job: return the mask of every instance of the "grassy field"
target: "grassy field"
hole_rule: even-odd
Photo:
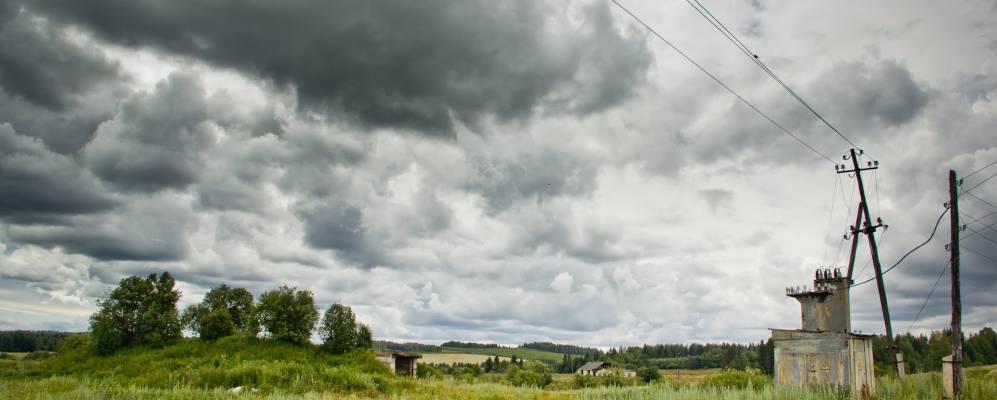
[[[432,363],[436,364],[443,363],[447,364],[458,363],[463,363],[467,364],[474,363],[481,364],[487,359],[492,358],[492,356],[481,354],[462,354],[440,353],[423,353],[423,357],[419,361],[423,363]],[[509,360],[509,357],[500,357],[501,360]]]
[[[108,357],[94,357],[83,351],[71,351],[49,359],[0,359],[0,399],[317,399],[322,398],[377,399],[651,399],[840,399],[842,394],[818,389],[774,388],[769,377],[738,371],[664,371],[662,380],[649,386],[634,380],[619,381],[616,387],[579,387],[581,380],[565,375],[545,388],[511,386],[504,375],[492,374],[469,378],[413,379],[394,376],[366,350],[337,356],[321,353],[313,346],[297,346],[255,339],[227,338],[213,343],[190,340],[162,349],[130,349]],[[902,381],[890,378],[880,378],[875,399],[934,399],[940,397],[940,374],[916,374]],[[997,399],[997,366],[967,368],[967,400]]]

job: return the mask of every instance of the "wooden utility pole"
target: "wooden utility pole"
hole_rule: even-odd
[[[880,261],[874,233],[880,227],[886,227],[877,218],[877,224],[873,225],[864,188],[861,172],[865,170],[871,170],[878,169],[878,162],[869,162],[866,168],[859,167],[858,154],[855,149],[850,149],[850,158],[854,169],[849,170],[844,165],[836,168],[838,173],[854,173],[860,196],[860,210],[864,220],[861,227],[856,226],[860,233],[865,233],[867,237],[876,279],[885,326],[888,343],[889,357],[894,371],[898,371],[898,362],[887,298],[882,273],[882,267]],[[844,159],[849,159],[846,155]]]
[[[949,207],[951,235],[950,253],[951,257],[951,298],[952,308],[951,325],[952,363],[952,372],[953,394],[955,399],[961,399],[963,382],[962,381],[962,348],[961,325],[961,299],[959,275],[960,261],[959,233],[961,228],[959,224],[958,193],[958,183],[955,170],[949,171],[950,198]]]
[[[850,230],[852,236],[852,240],[849,260],[846,278],[847,276],[849,284],[853,283],[852,280],[857,249],[859,241],[859,235],[862,231],[861,225],[863,212],[862,214],[863,204],[861,201],[856,212],[856,219]]]

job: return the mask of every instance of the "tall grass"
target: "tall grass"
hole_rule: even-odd
[[[504,376],[492,374],[477,378],[461,379],[446,378],[416,380],[395,376],[368,352],[362,351],[335,356],[319,352],[313,347],[234,337],[210,343],[190,339],[164,349],[130,349],[108,357],[95,357],[83,351],[71,351],[46,360],[0,360],[0,399],[273,399],[278,400],[336,398],[359,399],[539,399],[626,400],[657,399],[780,399],[825,400],[850,398],[847,394],[824,389],[774,387],[769,377],[750,371],[725,371],[702,379],[684,380],[669,377],[650,385],[629,382],[599,387],[580,387],[572,380],[556,381],[545,388],[511,386]],[[892,377],[878,378],[875,400],[940,399],[941,387],[940,373],[914,374],[902,380]],[[997,366],[967,368],[966,400],[997,399]],[[230,392],[240,386],[241,393]]]

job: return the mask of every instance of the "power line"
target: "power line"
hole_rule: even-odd
[[[996,259],[974,250],[963,245],[961,245],[960,248],[968,251],[979,256],[994,262],[997,263],[997,259]]]
[[[995,244],[997,244],[997,240],[992,239],[988,237],[982,233],[974,229],[967,226],[964,226],[968,229],[980,237]]]
[[[979,169],[978,169],[967,175],[963,176],[962,180],[963,179],[969,178],[971,176],[995,164],[997,164],[997,160],[994,160],[996,161],[990,163]]]
[[[718,84],[732,94],[738,99],[782,131],[813,152],[833,164],[835,164],[834,160],[820,152],[784,127],[759,109],[702,66],[656,31],[636,15],[616,0],[611,0],[616,6],[629,15],[655,36],[712,79]]]
[[[975,189],[981,185],[985,183],[996,176],[997,176],[997,173],[992,174],[992,175],[976,184],[972,188],[964,190],[963,193],[967,193]]]
[[[982,219],[994,214],[997,213],[997,210],[994,211],[981,218],[976,218],[964,212],[960,211],[961,214],[973,220],[970,224],[973,223],[978,223],[983,224]],[[988,228],[997,233],[997,229],[992,228],[992,225],[997,224],[997,220],[995,222],[988,225],[984,225],[984,229]],[[968,223],[967,226],[968,228]]]
[[[895,268],[911,254],[925,245],[932,240],[943,217],[949,212],[949,208],[947,206],[944,212],[939,216],[929,237],[923,242],[909,251],[894,264],[890,267],[882,272],[879,276],[875,276],[869,279],[856,284],[853,284],[849,287],[856,287],[875,280]]]
[[[915,317],[912,321],[907,331],[910,332],[921,315],[929,301],[938,284],[951,264],[951,260],[949,260],[937,278],[919,310]]]
[[[981,202],[982,202],[996,209],[997,209],[997,205],[994,204],[986,200],[979,197],[972,193],[968,192],[964,192],[963,194],[967,194]]]
[[[861,148],[848,138],[829,122],[808,103],[794,90],[780,78],[762,61],[758,55],[753,52],[742,42],[698,0],[685,0],[691,6],[712,25],[743,53],[757,65],[769,76],[779,84],[808,110],[836,134],[844,140],[854,148]]]

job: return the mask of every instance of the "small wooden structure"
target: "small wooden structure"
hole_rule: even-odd
[[[375,355],[379,361],[383,363],[397,375],[402,376],[416,377],[417,371],[417,360],[423,356],[419,353],[405,352],[394,350],[375,350]]]
[[[790,386],[826,386],[850,391],[854,397],[871,395],[875,389],[872,335],[861,335],[850,332],[849,289],[852,281],[836,270],[817,270],[813,289],[787,288],[787,296],[797,299],[801,305],[802,329],[796,330],[771,329],[775,360],[775,384]]]
[[[585,364],[575,372],[581,375],[596,376],[603,376],[610,375],[617,373],[624,377],[636,377],[636,371],[615,368],[608,362],[593,361]]]

